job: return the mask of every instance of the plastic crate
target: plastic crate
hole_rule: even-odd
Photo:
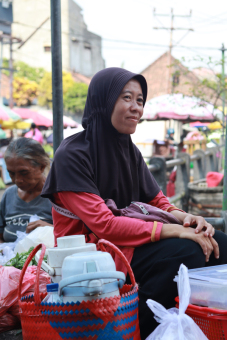
[[[205,307],[201,307],[194,305],[189,304],[187,310],[186,309],[186,314],[190,316],[200,328],[207,337],[210,340],[227,340],[227,311],[223,310]],[[176,307],[178,308],[179,306],[179,297],[175,299],[177,303]]]

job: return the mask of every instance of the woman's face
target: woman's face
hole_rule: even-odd
[[[143,114],[143,95],[141,87],[139,82],[135,79],[131,79],[124,87],[122,91],[115,104],[111,117],[111,123],[119,133],[126,134],[134,134],[137,125]]]
[[[43,181],[43,172],[45,168],[45,166],[33,166],[30,161],[26,160],[22,158],[14,157],[12,156],[11,158],[7,158],[6,163],[7,169],[14,185],[15,183],[20,190],[27,192],[38,189],[41,184]]]

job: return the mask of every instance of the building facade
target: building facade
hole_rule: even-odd
[[[204,70],[198,69],[190,71],[185,66],[172,56],[170,57],[167,51],[140,73],[146,78],[148,86],[148,93],[147,100],[159,96],[172,93],[181,93],[190,96],[194,95],[200,97],[202,96],[203,99],[216,105],[220,105],[221,100],[217,97],[217,93],[213,90],[205,85],[203,86],[201,82],[201,73],[204,74]],[[210,74],[205,73],[206,78],[210,78]]]
[[[51,33],[50,10],[50,1],[41,0],[14,0],[13,5],[13,10],[14,22],[12,26],[12,35],[21,39],[23,43],[14,46],[13,59],[16,61],[22,61],[34,67],[42,67],[48,71],[51,71]],[[105,67],[105,63],[101,53],[101,47],[102,41],[100,36],[88,31],[83,19],[82,10],[73,0],[61,0],[61,17],[62,39],[62,67],[64,71],[80,73],[88,77],[92,77],[97,72]],[[3,55],[7,57],[7,51]]]

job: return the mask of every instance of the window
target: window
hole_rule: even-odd
[[[51,46],[47,45],[45,46],[44,47],[44,51],[47,52],[51,52]]]
[[[84,48],[87,49],[91,50],[91,46],[90,43],[84,43]]]
[[[172,85],[175,86],[179,85],[180,79],[179,81],[180,77],[180,73],[181,72],[177,71],[173,74],[172,79]]]

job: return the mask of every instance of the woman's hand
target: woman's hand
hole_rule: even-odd
[[[189,227],[193,225],[197,225],[196,229],[195,230],[196,233],[201,233],[199,232],[203,231],[205,236],[207,236],[211,237],[215,234],[215,230],[213,226],[209,223],[202,217],[200,216],[196,216],[189,214],[187,214],[183,221],[183,226],[185,227]]]
[[[38,227],[43,226],[41,227],[46,226],[52,226],[53,228],[53,225],[46,222],[42,220],[38,220],[33,222],[28,223],[26,230],[26,233],[30,233],[30,232]]]
[[[189,227],[187,228],[182,228],[182,232],[180,233],[179,238],[185,238],[190,239],[199,244],[201,247],[205,256],[206,256],[206,262],[210,261],[209,260],[209,258],[213,250],[215,258],[219,259],[219,248],[218,244],[214,238],[212,237],[207,237],[206,232],[202,231],[196,233],[195,229]]]
[[[219,258],[219,247],[217,243],[213,238],[214,237],[207,237],[207,236],[204,231],[200,231],[199,233],[196,233],[194,228],[188,227],[183,227],[182,225],[174,224],[163,224],[161,232],[160,239],[173,238],[173,237],[182,238],[186,238],[191,240],[199,244],[201,247],[206,258],[206,261],[209,261],[209,258],[213,250],[215,258]]]

